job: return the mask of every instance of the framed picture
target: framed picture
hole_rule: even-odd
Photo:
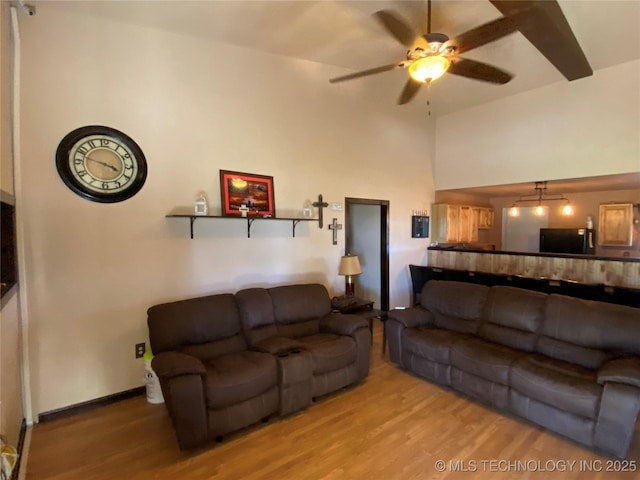
[[[274,182],[272,176],[220,170],[220,187],[221,193],[222,215],[229,216],[241,216],[243,205],[247,208],[247,216],[262,216],[269,215],[275,218]]]
[[[620,203],[618,204],[601,204],[599,208],[598,241],[599,245],[604,246],[632,246],[633,232],[633,203]]]

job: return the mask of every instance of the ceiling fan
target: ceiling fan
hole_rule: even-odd
[[[423,83],[429,83],[446,73],[495,84],[506,84],[514,77],[510,73],[488,64],[460,57],[458,55],[499,39],[518,30],[570,80],[593,74],[556,0],[489,0],[504,16],[474,28],[451,39],[445,34],[431,32],[431,0],[427,1],[427,33],[419,35],[396,13],[385,9],[377,12],[373,15],[397,41],[408,48],[405,59],[399,62],[370,69],[330,79],[331,84],[402,68],[408,68],[409,77],[398,100],[399,105],[405,104],[414,98]]]

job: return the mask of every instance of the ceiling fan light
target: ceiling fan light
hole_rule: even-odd
[[[429,80],[432,81],[442,76],[446,72],[450,65],[450,61],[446,58],[442,56],[426,56],[428,57],[421,58],[413,62],[409,67],[409,74],[414,81],[425,83]]]

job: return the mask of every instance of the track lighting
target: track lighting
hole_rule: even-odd
[[[535,183],[535,188],[536,194],[530,196],[535,198],[528,198],[522,196],[517,200],[513,204],[509,211],[509,216],[516,217],[514,216],[519,216],[519,210],[517,206],[518,203],[529,202],[536,202],[537,205],[533,213],[537,216],[544,216],[546,209],[542,204],[543,202],[554,201],[562,201],[566,202],[561,211],[562,215],[567,216],[571,216],[575,213],[572,205],[571,205],[570,200],[563,195],[557,196],[551,196],[546,194],[547,186],[547,181],[539,181]]]

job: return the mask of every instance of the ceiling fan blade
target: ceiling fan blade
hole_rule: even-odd
[[[452,61],[447,72],[455,75],[496,84],[506,84],[514,77],[510,74],[493,66],[481,62],[457,57],[450,60]]]
[[[407,25],[405,21],[396,16],[393,12],[386,10],[381,10],[373,14],[378,20],[395,39],[405,46],[410,48],[412,46],[416,36],[412,28]]]
[[[402,105],[407,103],[412,100],[419,90],[422,84],[413,80],[410,77],[405,84],[397,103],[398,105]]]
[[[593,75],[593,72],[573,32],[556,0],[490,0],[493,5],[505,16],[515,15],[525,9],[531,10],[524,21],[516,20],[520,31],[569,81]]]
[[[371,75],[381,73],[392,70],[398,68],[398,64],[391,64],[362,71],[330,79],[329,82],[332,83],[336,83],[353,79]]]
[[[499,39],[512,33],[518,30],[518,23],[513,15],[508,17],[502,17],[490,22],[484,24],[470,30],[449,40],[446,45],[452,44],[456,46],[455,53],[459,54],[481,46]]]

